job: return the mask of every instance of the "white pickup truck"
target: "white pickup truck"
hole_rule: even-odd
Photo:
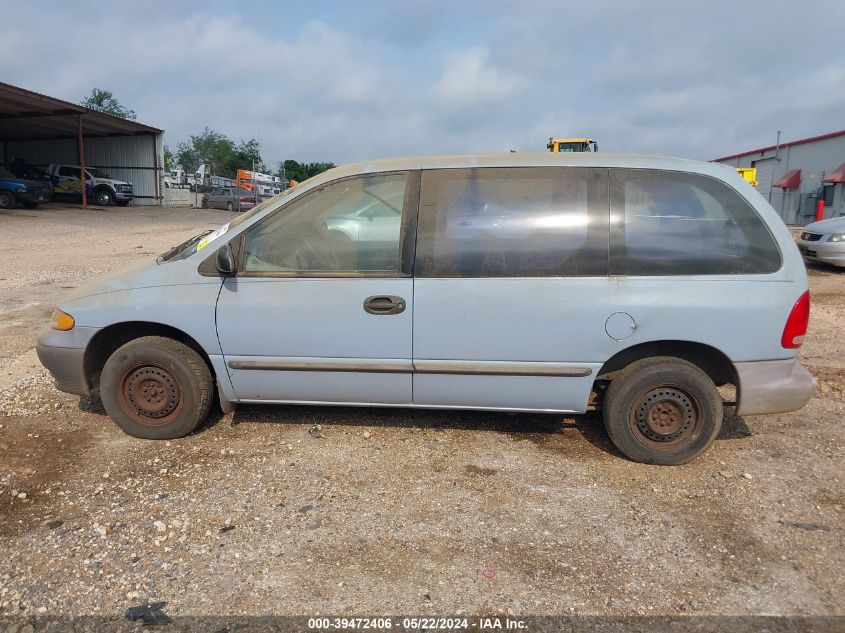
[[[86,194],[88,201],[103,206],[115,204],[125,207],[133,198],[133,183],[113,178],[101,169],[86,167]],[[80,176],[80,167],[76,165],[50,165],[47,171],[51,179],[55,196],[69,195],[81,197]]]

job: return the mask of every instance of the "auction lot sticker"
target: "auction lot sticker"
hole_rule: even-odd
[[[227,232],[229,228],[229,223],[227,223],[222,226],[205,237],[198,243],[197,247],[197,251],[201,250],[207,246],[210,243]]]

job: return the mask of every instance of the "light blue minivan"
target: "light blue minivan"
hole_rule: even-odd
[[[107,412],[125,432],[140,438],[167,439],[188,435],[206,418],[215,394],[225,412],[238,403],[288,403],[574,413],[600,407],[612,442],[631,460],[679,465],[703,453],[719,433],[725,405],[744,415],[791,411],[802,407],[814,392],[815,380],[796,360],[809,317],[808,281],[802,259],[789,231],[767,202],[731,169],[716,164],[677,159],[607,154],[553,154],[549,153],[395,159],[349,165],[328,171],[263,203],[211,233],[199,235],[142,266],[80,289],[59,307],[39,341],[38,355],[64,392],[100,396]]]

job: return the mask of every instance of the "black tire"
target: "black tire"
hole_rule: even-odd
[[[15,207],[15,199],[14,195],[6,191],[0,191],[0,210],[11,209]]]
[[[611,382],[604,399],[603,410],[604,424],[615,446],[626,456],[635,461],[649,464],[676,465],[687,463],[708,449],[720,431],[723,417],[723,403],[715,385],[708,375],[692,363],[672,357],[655,357],[634,362],[619,373]]]
[[[180,342],[164,337],[147,336],[130,341],[115,351],[106,362],[101,373],[99,393],[105,410],[123,431],[132,436],[145,439],[173,439],[183,437],[194,431],[207,416],[211,406],[214,384],[209,368],[197,352]]]
[[[114,196],[108,189],[103,188],[95,190],[94,194],[95,202],[100,206],[109,206],[113,205],[115,201]]]

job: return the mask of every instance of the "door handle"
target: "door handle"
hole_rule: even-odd
[[[364,300],[363,307],[366,312],[375,315],[389,315],[400,314],[405,310],[406,304],[405,300],[401,297],[395,296],[378,295],[368,297]]]

